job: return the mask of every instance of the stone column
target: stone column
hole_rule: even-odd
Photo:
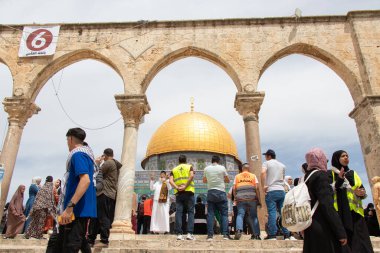
[[[356,106],[349,116],[355,120],[361,146],[362,151],[364,158],[368,178],[371,185],[371,178],[380,175],[380,170],[379,166],[380,162],[380,95],[368,95],[361,100]],[[371,189],[367,189],[368,192]]]
[[[145,95],[116,95],[115,97],[117,105],[120,110],[124,120],[124,133],[122,154],[121,159],[122,167],[119,174],[117,198],[116,201],[115,216],[111,231],[113,234],[118,233],[126,233],[131,234],[135,232],[132,229],[131,217],[132,207],[132,202],[134,190],[135,172],[136,157],[138,128],[144,115],[151,111]]]
[[[9,123],[6,137],[3,146],[0,158],[0,162],[4,165],[5,169],[4,178],[3,178],[1,195],[0,206],[0,218],[2,215],[4,206],[7,198],[12,177],[14,168],[24,126],[25,126],[28,120],[33,114],[37,114],[41,109],[28,99],[22,98],[15,98],[5,98],[4,103],[3,101],[5,111],[8,113],[8,121]]]
[[[249,93],[237,93],[235,100],[235,108],[243,118],[245,128],[246,148],[246,160],[250,166],[251,172],[255,174],[260,181],[261,170],[262,164],[261,145],[260,143],[258,113],[259,115],[260,108],[265,96],[264,92],[251,92]],[[261,229],[265,229],[266,215],[265,197],[262,186],[260,190],[262,208],[258,209],[258,213],[260,225]]]

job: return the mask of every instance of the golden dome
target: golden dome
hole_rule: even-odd
[[[230,155],[238,159],[237,148],[233,139],[227,130],[217,121],[208,115],[197,112],[187,112],[174,116],[161,125],[154,134],[148,145],[145,159],[153,155],[174,152],[186,151],[199,152],[210,152],[228,155]]]

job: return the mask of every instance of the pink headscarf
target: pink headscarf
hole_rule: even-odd
[[[313,168],[317,168],[319,170],[327,172],[327,158],[323,150],[319,148],[314,148],[312,149],[306,153],[305,158],[307,162],[308,166],[307,170],[309,170]]]

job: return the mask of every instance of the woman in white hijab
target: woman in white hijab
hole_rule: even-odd
[[[293,181],[292,177],[288,175],[289,176],[285,176],[284,179],[284,184],[285,192],[287,192],[294,187],[293,182]]]

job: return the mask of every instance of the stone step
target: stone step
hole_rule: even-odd
[[[211,253],[215,252],[222,253],[243,253],[247,252],[258,253],[288,253],[286,252],[293,253],[302,253],[302,248],[288,249],[241,249],[237,248],[233,249],[193,249],[189,248],[185,249],[141,249],[137,248],[121,249],[114,249],[108,248],[110,249],[105,249],[101,252],[104,253],[169,253],[173,252],[178,253]],[[375,251],[376,253],[380,253],[380,249],[379,251]]]
[[[233,249],[216,249],[218,250],[210,249],[206,250],[184,249],[151,249],[131,248],[127,249],[115,248],[105,248],[100,251],[92,251],[98,253],[168,253],[172,252],[179,253],[211,253],[215,252],[220,253],[247,253],[245,252],[260,253],[302,253],[302,248],[280,249],[241,249],[237,248]],[[33,248],[28,247],[24,246],[12,246],[12,248],[6,248],[0,247],[0,253],[45,253],[46,247],[37,246],[33,246]],[[375,249],[374,252],[376,253],[380,253],[380,249]]]
[[[0,252],[3,253],[45,253],[46,249],[46,246],[26,245],[0,245]]]
[[[104,250],[100,253],[169,253],[173,252],[178,253],[211,253],[215,252],[220,253],[302,253],[302,248],[280,249],[241,249],[237,248],[233,249],[220,249],[216,250],[212,249],[205,250],[201,249],[196,250],[191,248],[185,249],[141,249],[137,248],[133,249],[132,248],[128,249],[113,249],[109,248]],[[374,253],[380,253],[380,249],[374,249]]]
[[[174,235],[123,235],[112,236],[108,248],[97,247],[93,248],[93,253],[166,253],[170,252],[181,253],[209,253],[213,252],[228,253],[249,252],[258,253],[262,252],[269,253],[302,253],[303,241],[299,240],[296,241],[284,240],[264,241],[250,240],[250,237],[245,235],[239,241],[229,240],[223,240],[220,235],[215,236],[213,241],[207,241],[206,236],[202,235],[196,236],[196,241],[178,241]],[[21,236],[18,236],[14,239],[0,239],[0,252],[9,253],[41,253],[46,251],[47,240],[25,239]],[[376,253],[380,253],[380,238],[370,237]]]

